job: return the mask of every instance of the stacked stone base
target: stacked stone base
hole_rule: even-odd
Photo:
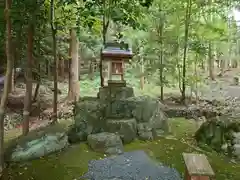
[[[168,119],[164,112],[164,106],[156,99],[146,96],[138,97],[134,97],[133,89],[129,87],[114,87],[112,88],[101,88],[98,95],[99,99],[82,100],[77,104],[76,111],[75,123],[69,132],[69,138],[70,142],[76,142],[87,141],[92,149],[100,152],[114,154],[121,152],[122,145],[120,145],[119,138],[123,144],[129,144],[137,138],[141,140],[152,140],[169,132]]]

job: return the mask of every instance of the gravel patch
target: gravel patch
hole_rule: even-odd
[[[127,152],[121,155],[116,156],[112,156],[101,160],[93,160],[89,162],[89,168],[87,173],[79,179],[81,180],[85,179],[90,180],[148,180],[182,180],[179,173],[175,169],[167,167],[160,163],[157,163],[150,159],[147,154],[143,151],[135,151],[131,152]]]

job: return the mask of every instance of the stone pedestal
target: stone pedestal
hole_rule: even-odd
[[[114,106],[115,102],[118,102],[119,100],[123,100],[134,96],[133,88],[129,87],[104,87],[99,89],[99,98],[102,103],[106,104],[106,116],[109,117],[115,117],[115,115],[114,111],[111,111],[115,108]]]
[[[126,81],[124,80],[108,80],[108,86],[111,87],[126,87]]]
[[[143,140],[152,140],[162,136],[169,132],[169,128],[168,119],[164,112],[164,105],[157,99],[146,96],[135,97],[134,95],[133,88],[129,87],[103,87],[99,89],[98,98],[82,100],[77,104],[76,109],[75,122],[71,129],[68,131],[69,142],[79,142],[88,140],[91,148],[95,149],[102,150],[106,153],[118,153],[120,148],[115,149],[115,146],[120,147],[118,143],[112,143],[115,142],[119,142],[119,138],[125,145],[131,142],[136,138]],[[95,147],[99,145],[94,143],[101,141],[100,147]],[[107,148],[101,149],[101,147],[109,145],[112,144]],[[119,135],[117,137],[113,135]],[[112,142],[108,141],[112,139]]]
[[[132,87],[123,87],[111,86],[109,87],[103,87],[99,88],[99,99],[102,101],[113,101],[122,99],[126,99],[130,97],[134,97],[134,92]]]

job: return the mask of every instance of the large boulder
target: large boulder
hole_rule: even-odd
[[[139,123],[149,123],[149,126],[156,129],[161,129],[165,131],[165,132],[169,131],[169,128],[168,119],[164,111],[165,106],[157,99],[152,98],[148,96],[142,96],[138,97],[132,97],[125,99],[117,100],[111,103],[111,109],[110,113],[106,113],[108,117],[117,118],[135,118],[138,124]]]
[[[80,102],[76,105],[75,110],[76,115],[75,116],[74,123],[68,133],[70,143],[74,143],[80,141],[86,141],[89,134],[102,132],[105,127],[105,116],[104,118],[105,105],[100,102],[100,101],[96,99],[92,99],[90,100],[85,100]]]
[[[107,121],[107,125],[106,125],[108,133],[109,132],[116,133],[120,136],[124,143],[129,143],[135,139],[137,134],[137,123],[135,119],[133,118],[131,119],[119,119],[121,120],[109,119]]]
[[[112,155],[115,154],[119,154],[123,153],[123,146],[121,138],[117,135],[113,133],[103,132],[102,133],[92,134],[88,136],[87,140],[89,145],[94,151],[103,153]]]
[[[68,140],[66,133],[64,132],[67,130],[59,125],[56,126],[52,127],[48,127],[42,128],[38,130],[30,132],[27,136],[18,138],[13,141],[9,146],[7,150],[5,155],[7,161],[17,162],[30,160],[34,159],[51,154],[52,153],[59,151],[65,148],[69,145]]]
[[[238,119],[230,116],[224,116],[220,117],[216,117],[208,120],[202,124],[195,134],[195,138],[199,144],[206,144],[213,148],[215,150],[219,152],[224,150],[225,151],[230,155],[237,156],[239,156],[239,142],[240,138],[238,135],[240,131],[240,123]]]
[[[157,99],[152,98],[148,96],[143,96],[139,97],[135,97],[129,98],[126,100],[129,105],[130,110],[132,107],[132,113],[133,117],[137,120],[138,123],[148,123],[151,128],[156,129],[161,129],[168,133],[169,129],[168,119],[165,113],[164,112],[164,105]]]
[[[68,132],[68,138],[70,143],[74,143],[78,142],[85,141],[87,140],[87,136],[93,132],[93,126],[86,121],[81,121],[83,122],[78,122],[78,124],[76,124],[72,125]]]

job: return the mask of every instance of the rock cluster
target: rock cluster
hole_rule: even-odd
[[[63,149],[71,143],[86,141],[93,150],[108,154],[119,154],[123,153],[123,145],[131,142],[138,137],[141,140],[153,140],[153,139],[163,135],[169,131],[168,119],[163,111],[163,105],[156,99],[147,96],[139,97],[134,97],[132,88],[124,87],[123,88],[109,89],[100,89],[99,98],[87,98],[81,99],[75,108],[75,120],[73,126],[66,132],[67,127],[61,127],[61,123],[55,126],[46,127],[30,132],[28,136],[24,137],[20,137],[13,141],[6,152],[6,160],[15,162],[28,160],[38,158]]]
[[[142,140],[151,140],[160,136],[169,131],[168,119],[163,110],[164,106],[156,99],[147,96],[137,97],[133,97],[133,89],[128,87],[109,88],[101,88],[99,94],[99,99],[83,99],[76,105],[76,112],[75,123],[69,132],[69,141],[73,143],[87,140],[90,146],[97,151],[100,149],[105,153],[114,152],[118,153],[119,151],[112,150],[112,145],[110,145],[110,150],[104,147],[108,144],[114,144],[112,141],[114,140],[117,147],[120,147],[119,142],[119,138],[123,144],[132,142],[134,139],[138,138]],[[96,148],[98,147],[92,144],[99,144],[105,148]]]
[[[222,116],[220,117],[216,117],[208,120],[202,124],[195,134],[195,137],[197,141],[201,144],[206,144],[208,145],[218,152],[223,151],[232,156],[236,156],[240,158],[240,125],[239,118],[234,117],[230,116]]]
[[[202,103],[197,106],[198,105],[190,105],[186,107],[182,106],[172,106],[168,107],[166,106],[164,111],[168,116],[169,118],[180,117],[184,117],[190,119],[194,119],[198,117],[202,117],[203,116],[207,118],[207,119],[222,115],[229,112],[230,111],[226,108],[222,106],[216,106],[206,103]]]

